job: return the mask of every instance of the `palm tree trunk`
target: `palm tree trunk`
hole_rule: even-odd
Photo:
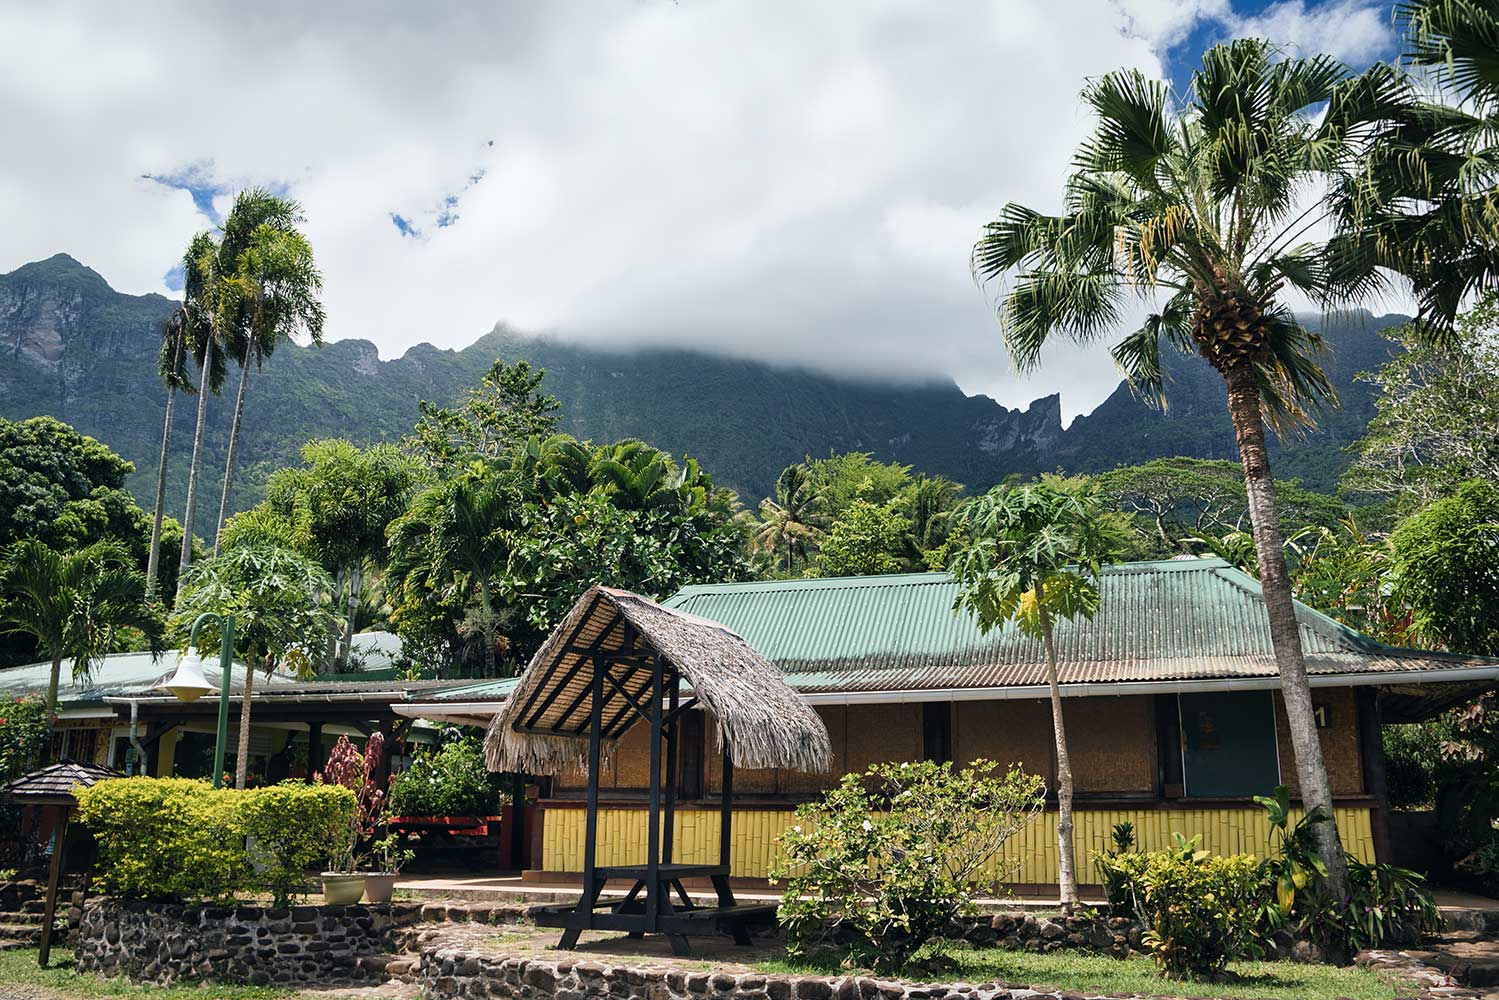
[[[495,642],[495,629],[494,620],[487,581],[481,580],[480,587],[484,619],[482,631],[484,638],[484,668],[486,677],[496,677]]]
[[[344,672],[348,671],[352,648],[352,642],[355,632],[355,619],[358,607],[362,580],[362,568],[357,562],[350,570],[348,577],[349,581],[346,608],[346,620],[343,631],[342,648],[339,655],[340,665],[339,669]]]
[[[244,789],[247,783],[252,691],[257,659],[254,655],[247,655],[239,721],[238,740],[236,751],[236,768],[235,785],[236,789]]]
[[[1328,887],[1335,901],[1348,898],[1348,870],[1335,821],[1332,796],[1316,722],[1287,563],[1263,428],[1260,391],[1252,369],[1245,365],[1227,373],[1229,407],[1244,470],[1250,518],[1254,534],[1261,586],[1290,730],[1302,804],[1308,810],[1321,806],[1327,813],[1329,821],[1312,825],[1316,849],[1328,869]]]
[[[242,376],[238,387],[229,440],[222,494],[214,540],[213,555],[219,555],[221,537],[224,523],[226,519],[237,448],[237,440],[239,435],[254,345],[254,340],[251,336],[247,341],[245,355],[242,361]]]
[[[1034,587],[1047,666],[1056,750],[1058,815],[1057,827],[1059,890],[1062,912],[1070,915],[1076,907],[1078,893],[1073,851],[1073,798],[1074,786],[1066,735],[1051,620],[1045,606],[1043,586],[1038,582]]]
[[[197,481],[201,463],[201,453],[206,421],[206,411],[213,360],[212,343],[205,347],[203,366],[200,375],[199,398],[194,440],[184,512],[184,534],[180,554],[177,587],[180,594],[184,578],[191,561],[195,514]]]
[[[158,479],[153,516],[153,525],[149,548],[146,575],[146,589],[148,598],[155,594],[159,565],[159,552],[164,509],[166,482],[174,406],[177,391],[175,385],[169,387],[165,413],[163,436],[158,471]]]
[[[52,662],[45,705],[46,718],[45,723],[45,739],[41,749],[39,765],[45,766],[51,763],[51,750],[55,724],[62,657],[56,655]]]

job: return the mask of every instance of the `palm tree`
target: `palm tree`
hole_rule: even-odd
[[[792,573],[796,552],[800,550],[804,559],[825,533],[829,520],[825,513],[823,498],[817,493],[807,466],[801,462],[785,468],[777,478],[774,498],[764,498],[760,505],[761,519],[755,527],[752,538],[756,547],[768,552],[785,551],[785,572]]]
[[[305,332],[313,343],[321,344],[324,314],[319,295],[323,283],[309,241],[293,227],[304,220],[298,203],[275,197],[260,188],[240,193],[225,225],[224,238],[220,250],[221,264],[232,263],[232,271],[220,270],[223,287],[218,295],[219,323],[225,327],[238,327],[243,331],[244,349],[231,429],[213,552],[217,556],[226,517],[251,363],[259,369],[283,339],[290,339],[298,332]]]
[[[48,742],[43,756],[50,755],[50,739],[54,725],[62,663],[70,659],[75,682],[88,678],[99,658],[116,648],[122,629],[141,631],[153,651],[158,650],[162,630],[159,620],[148,605],[145,578],[135,567],[129,552],[117,542],[108,539],[64,555],[32,538],[16,542],[0,565],[0,632],[29,635],[52,661],[46,700]]]
[[[522,502],[506,476],[475,462],[459,476],[431,487],[416,496],[408,511],[389,525],[390,573],[397,579],[421,580],[424,590],[462,594],[466,602],[477,602],[471,613],[471,625],[483,635],[482,650],[485,676],[495,677],[499,618],[493,602],[493,590],[513,550],[513,527]]]
[[[1053,333],[1087,344],[1104,337],[1133,298],[1156,308],[1139,330],[1121,338],[1111,351],[1133,387],[1160,396],[1162,343],[1203,356],[1224,378],[1246,482],[1264,595],[1304,802],[1331,811],[1333,803],[1315,723],[1265,442],[1265,419],[1281,430],[1306,423],[1310,411],[1334,400],[1333,389],[1316,361],[1323,344],[1278,298],[1290,286],[1330,308],[1379,287],[1378,256],[1350,240],[1318,242],[1309,235],[1335,215],[1338,207],[1320,193],[1357,184],[1362,156],[1386,135],[1392,121],[1416,107],[1411,87],[1395,70],[1381,65],[1355,78],[1331,58],[1286,58],[1263,40],[1240,40],[1209,49],[1182,98],[1138,71],[1111,72],[1085,88],[1084,99],[1097,116],[1097,128],[1076,154],[1061,216],[1046,215],[1013,203],[1005,206],[974,247],[973,268],[979,281],[1010,277],[999,311],[1008,349],[1018,367],[1032,370]],[[1345,895],[1348,871],[1334,821],[1316,825],[1317,844],[1335,897]]]
[[[998,487],[958,509],[958,527],[970,541],[951,560],[948,568],[961,587],[953,609],[971,614],[984,634],[1013,621],[1023,633],[1042,642],[1050,691],[1057,764],[1059,887],[1063,909],[1070,913],[1078,898],[1072,842],[1073,818],[1073,781],[1060,692],[1054,637],[1054,619],[1092,619],[1100,602],[1097,579],[1102,565],[1117,558],[1124,545],[1125,531],[1105,508],[1096,485],[1087,480],[1044,476],[1041,482],[1015,487]]]

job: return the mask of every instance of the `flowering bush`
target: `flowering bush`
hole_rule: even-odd
[[[45,703],[39,698],[26,696],[0,699],[0,784],[15,778],[29,771],[40,760],[46,739]]]
[[[417,757],[393,782],[391,792],[391,811],[397,816],[483,816],[495,814],[499,798],[498,777],[489,772],[479,747],[470,740],[454,740],[434,754]]]
[[[835,789],[797,810],[797,823],[780,838],[781,857],[771,872],[772,882],[786,881],[786,892],[777,914],[787,933],[789,955],[802,956],[817,945],[830,944],[845,950],[849,961],[885,972],[899,968],[926,942],[940,935],[955,916],[972,910],[976,895],[997,885],[1013,870],[998,857],[1005,842],[1038,814],[1044,803],[1044,781],[1013,768],[1001,774],[994,763],[980,760],[961,770],[934,762],[876,764],[864,772],[846,775]]]

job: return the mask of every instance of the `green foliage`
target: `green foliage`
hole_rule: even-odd
[[[1103,564],[1113,560],[1123,544],[1124,530],[1116,516],[1103,509],[1096,485],[1087,480],[1045,476],[1040,482],[996,489],[965,504],[957,513],[958,528],[971,541],[949,561],[949,570],[962,587],[953,611],[971,613],[985,634],[1012,621],[1027,634],[1038,638],[1048,633],[1051,616],[1091,619],[1098,606],[1097,576]]]
[[[234,642],[236,653],[251,665],[268,672],[282,666],[302,675],[312,672],[314,654],[325,643],[334,619],[326,604],[332,589],[332,580],[319,565],[289,549],[260,542],[237,546],[191,567],[168,624],[175,641],[184,646],[193,622],[204,612],[235,615]],[[206,624],[198,639],[204,648],[215,648],[219,641],[217,624]]]
[[[29,696],[0,696],[0,785],[26,773],[37,765],[46,746],[47,734],[47,718],[45,704],[41,699]]]
[[[850,774],[818,801],[798,807],[796,824],[780,838],[781,856],[770,873],[773,881],[787,883],[778,916],[787,933],[789,956],[803,956],[820,943],[833,942],[855,963],[884,971],[900,968],[925,943],[941,934],[952,917],[970,910],[977,895],[993,890],[1009,873],[999,856],[1004,843],[1038,815],[1044,804],[1044,781],[1015,769],[1000,774],[994,763],[980,760],[961,770],[935,762],[874,764],[865,772]]]
[[[79,816],[95,838],[99,848],[98,883],[105,892],[135,899],[227,900],[248,884],[249,870],[244,848],[244,827],[238,804],[245,793],[213,788],[206,782],[191,779],[136,777],[106,780],[76,792]]]
[[[460,739],[449,742],[433,753],[418,753],[407,768],[393,780],[390,792],[390,809],[394,816],[488,816],[497,813],[500,800],[500,778],[489,771],[485,764],[481,747],[474,740]]]
[[[856,497],[848,504],[822,540],[813,571],[814,575],[828,577],[894,573],[902,568],[900,556],[904,541],[912,526],[910,520],[902,514],[903,503],[898,500],[880,504]]]
[[[760,550],[774,554],[785,553],[785,562],[781,568],[788,576],[794,571],[797,554],[805,562],[825,534],[829,519],[825,511],[825,499],[816,491],[808,465],[800,463],[785,467],[777,478],[773,497],[763,498],[760,504],[760,521],[756,526],[752,537],[754,545]]]
[[[433,470],[450,473],[474,458],[502,459],[533,437],[545,438],[556,432],[560,402],[540,389],[546,371],[523,360],[510,364],[497,358],[476,387],[469,389],[457,409],[443,408],[423,400],[414,430],[406,440],[406,448]]]
[[[1444,746],[1455,737],[1451,722],[1444,717],[1426,722],[1383,726],[1383,738],[1388,796],[1391,807],[1395,809],[1430,809],[1436,801],[1438,786],[1444,771]]]
[[[274,907],[289,906],[293,895],[305,884],[307,868],[328,856],[333,845],[352,828],[356,809],[355,793],[341,786],[291,781],[239,793],[237,806],[240,826],[249,840],[247,859],[256,868],[255,886],[271,893]]]
[[[1491,291],[1459,316],[1455,338],[1433,346],[1407,327],[1395,331],[1391,338],[1402,349],[1385,366],[1361,377],[1378,389],[1377,412],[1356,447],[1356,460],[1341,480],[1345,490],[1390,501],[1406,514],[1453,493],[1462,483],[1475,478],[1499,481],[1499,442],[1489,430],[1499,424],[1499,292]]]
[[[1430,642],[1439,643],[1454,651],[1487,655],[1499,653],[1499,486],[1486,480],[1472,480],[1460,486],[1454,495],[1434,502],[1405,521],[1392,533],[1393,571],[1398,592],[1413,613],[1412,632]]]
[[[1107,854],[1095,852],[1093,862],[1115,906],[1129,907],[1148,928],[1143,940],[1163,976],[1175,978],[1221,979],[1230,961],[1256,952],[1256,923],[1263,887],[1259,863],[1252,855],[1217,857],[1197,849],[1200,837],[1167,851]]]
[[[42,416],[16,422],[0,418],[0,549],[22,538],[36,539],[57,550],[73,550],[107,538],[138,543],[142,530],[149,530],[142,511],[124,487],[135,467],[104,445],[54,418]]]
[[[99,844],[100,860],[97,870],[101,889],[129,899],[201,901],[224,901],[251,891],[268,891],[282,907],[303,883],[307,866],[328,852],[330,836],[347,827],[355,806],[353,793],[343,788],[290,782],[253,790],[213,789],[209,783],[192,779],[137,777],[105,780],[77,792],[79,815]]]
[[[829,453],[827,458],[805,460],[810,488],[813,494],[820,497],[829,516],[835,519],[842,517],[856,499],[875,505],[887,504],[901,495],[911,481],[911,466],[878,461],[868,452]]]

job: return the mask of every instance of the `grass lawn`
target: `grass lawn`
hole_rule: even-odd
[[[291,991],[279,988],[229,985],[160,987],[129,984],[122,979],[107,980],[75,971],[72,950],[53,948],[48,969],[38,968],[36,949],[0,950],[0,986],[32,986],[47,991],[81,997],[116,997],[161,1000],[278,1000],[295,996]]]
[[[947,954],[955,967],[936,975],[917,966],[910,974],[896,977],[921,982],[939,981],[976,983],[989,982],[1089,993],[1137,993],[1199,998],[1262,998],[1278,1000],[1393,1000],[1398,984],[1367,970],[1280,962],[1234,962],[1230,967],[1238,978],[1220,983],[1165,980],[1157,976],[1154,963],[1144,956],[1121,961],[1107,956],[1059,952],[1041,954],[994,949],[953,950]],[[835,962],[808,965],[780,961],[761,964],[764,972],[846,974]]]

